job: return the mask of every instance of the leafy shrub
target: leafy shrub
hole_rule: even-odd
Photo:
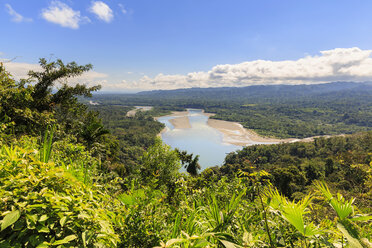
[[[44,163],[39,161],[36,150],[29,150],[16,146],[3,146],[0,152],[0,194],[1,198],[0,209],[2,217],[1,222],[0,247],[46,247],[53,246],[74,247],[115,247],[119,239],[113,228],[112,220],[116,214],[111,210],[115,203],[109,195],[102,193],[95,185],[88,187],[62,168],[58,168],[54,163]]]

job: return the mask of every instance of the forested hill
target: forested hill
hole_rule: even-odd
[[[243,87],[232,87],[210,88],[193,88],[187,89],[165,90],[147,91],[138,93],[134,96],[157,98],[161,98],[176,99],[174,98],[211,99],[242,100],[249,98],[257,99],[258,98],[296,98],[301,97],[339,95],[339,96],[352,94],[370,96],[372,95],[372,83],[339,82],[335,82],[331,83],[310,85],[259,85]]]

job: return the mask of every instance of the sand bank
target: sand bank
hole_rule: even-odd
[[[174,127],[174,128],[178,129],[182,129],[191,128],[191,126],[188,116],[181,116],[183,117],[179,117],[169,120],[169,121]]]
[[[150,106],[135,106],[135,109],[128,111],[126,115],[128,117],[134,117],[137,111],[148,111],[152,109],[154,107]]]
[[[223,138],[224,142],[237,145],[242,146],[250,145],[260,143],[266,143],[271,144],[285,142],[290,142],[295,139],[277,139],[273,138],[263,137],[259,135],[253,131],[245,128],[239,123],[220,120],[212,119],[208,119],[208,125],[218,130],[224,134]]]
[[[158,118],[165,117],[183,117],[188,115],[188,111],[173,111],[172,114],[163,116],[155,117],[154,118],[156,121]]]
[[[158,118],[165,117],[177,117],[174,119],[168,121],[176,128],[191,128],[191,125],[187,116],[189,112],[185,111],[173,111],[172,114],[164,116],[158,117],[154,117],[155,120],[158,120]],[[167,131],[169,129],[166,127],[156,136],[161,137],[161,134]]]

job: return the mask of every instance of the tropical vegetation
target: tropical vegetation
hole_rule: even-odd
[[[154,114],[165,113],[170,109],[155,108],[152,112],[139,112],[133,118],[125,115],[132,107],[111,109],[113,114],[117,110],[117,118],[111,120],[100,111],[103,122],[94,108],[84,105],[80,97],[89,95],[100,87],[72,86],[57,82],[80,74],[91,69],[91,65],[80,66],[75,63],[64,64],[61,60],[49,61],[41,59],[42,72],[30,72],[29,78],[17,81],[0,65],[0,198],[0,247],[255,247],[372,247],[372,132],[366,132],[326,139],[322,138],[309,143],[299,143],[249,147],[228,155],[224,165],[198,172],[198,156],[183,151],[173,150],[156,137],[163,127],[153,119]],[[181,166],[186,167],[187,172],[180,173]]]

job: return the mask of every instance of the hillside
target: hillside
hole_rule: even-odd
[[[372,93],[372,83],[337,82],[331,83],[308,85],[261,85],[242,87],[203,88],[178,89],[174,90],[162,90],[139,92],[131,97],[140,96],[144,96],[154,98],[164,98],[169,100],[174,99],[184,99],[225,100],[241,101],[249,99],[279,98],[294,99],[301,97],[321,96],[325,97],[328,95],[348,95],[353,94],[370,96]]]

